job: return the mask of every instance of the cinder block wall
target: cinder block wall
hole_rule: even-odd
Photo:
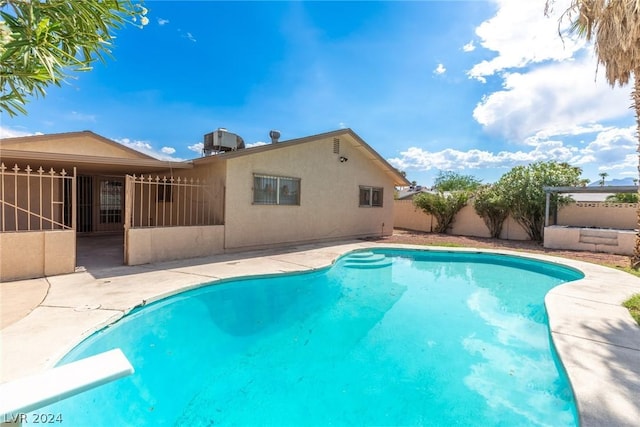
[[[559,208],[557,225],[562,225],[580,227],[612,228],[619,229],[633,229],[637,228],[637,214],[638,205],[631,203],[580,202],[575,202]]]

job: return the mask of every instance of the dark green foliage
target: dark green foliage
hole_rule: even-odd
[[[59,85],[74,72],[90,70],[92,64],[110,53],[114,30],[128,23],[145,25],[148,21],[145,8],[141,6],[141,2],[132,0],[105,0],[97,1],[79,0],[75,1],[63,0],[0,0],[0,112],[4,111],[10,115],[26,114],[25,104],[30,96],[44,96],[46,88],[52,84]]]
[[[443,172],[441,171],[436,178],[434,184],[435,189],[442,192],[463,190],[470,191],[474,190],[480,187],[481,181],[470,175],[464,175],[451,171]]]
[[[485,186],[478,189],[475,195],[473,203],[476,213],[482,218],[489,230],[492,238],[500,238],[500,236],[504,222],[509,213],[509,208],[506,200],[498,189],[494,186]]]
[[[575,186],[581,183],[581,169],[568,164],[551,161],[546,162],[538,162],[525,166],[519,166],[502,176],[495,185],[497,190],[502,196],[509,207],[512,216],[526,231],[531,240],[542,242],[543,238],[543,230],[545,222],[545,209],[546,197],[543,187],[548,186]],[[553,194],[550,207],[553,211],[557,206],[568,203],[571,199]]]
[[[618,203],[637,203],[638,201],[638,194],[636,193],[616,193],[616,194],[608,196],[606,199],[607,202]]]
[[[456,215],[466,204],[469,198],[469,193],[466,191],[454,191],[449,193],[437,192],[439,193],[422,193],[414,197],[413,202],[416,207],[422,209],[425,213],[433,215],[437,219],[437,224],[434,231],[444,234],[453,222]]]

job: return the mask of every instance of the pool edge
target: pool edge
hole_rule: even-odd
[[[640,404],[632,398],[640,394],[640,329],[620,303],[631,295],[640,292],[640,279],[627,273],[585,262],[550,256],[503,250],[390,244],[356,241],[299,247],[297,251],[268,250],[246,254],[234,254],[241,260],[236,262],[232,256],[212,257],[197,265],[166,263],[155,264],[150,268],[131,268],[131,274],[112,278],[113,286],[108,288],[109,277],[93,278],[78,273],[48,279],[56,287],[73,290],[75,286],[83,286],[93,298],[107,298],[106,291],[116,289],[123,292],[146,290],[148,297],[136,299],[138,294],[113,305],[105,304],[94,310],[88,300],[86,312],[76,310],[83,305],[73,304],[63,307],[56,305],[55,295],[49,296],[28,316],[0,331],[3,352],[1,383],[9,380],[7,373],[14,377],[37,372],[51,367],[72,348],[94,332],[116,321],[138,305],[201,286],[221,277],[216,268],[223,268],[227,278],[247,275],[247,269],[262,274],[302,271],[328,267],[344,254],[358,249],[381,248],[415,249],[424,251],[471,252],[494,253],[541,260],[578,269],[585,274],[585,278],[555,287],[545,297],[552,342],[572,386],[582,426],[631,426],[640,416]],[[180,279],[176,286],[153,282],[165,276]],[[67,294],[58,294],[58,300]]]

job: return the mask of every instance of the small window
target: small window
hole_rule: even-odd
[[[300,205],[300,178],[285,177],[261,175],[254,175],[253,204],[274,205]]]
[[[376,187],[372,187],[360,186],[359,195],[359,207],[383,207],[383,188]]]

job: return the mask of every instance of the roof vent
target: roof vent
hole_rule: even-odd
[[[236,134],[229,132],[224,128],[219,128],[215,131],[204,135],[203,155],[208,156],[214,154],[241,149],[245,148],[244,140]]]
[[[279,131],[277,130],[271,130],[269,133],[269,135],[273,144],[277,143],[281,135]]]

